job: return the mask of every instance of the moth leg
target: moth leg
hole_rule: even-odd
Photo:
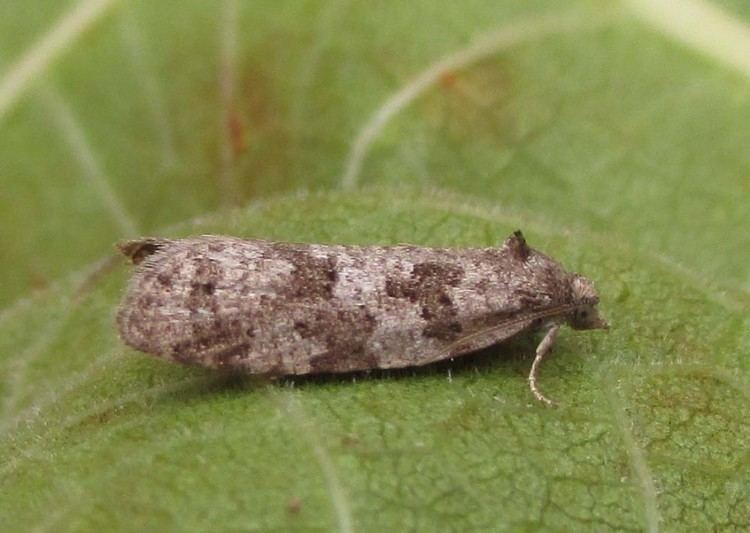
[[[554,403],[541,393],[537,385],[539,370],[542,361],[551,351],[559,331],[561,325],[553,325],[547,332],[545,336],[539,344],[536,350],[536,354],[528,378],[530,388],[536,399],[549,405]]]

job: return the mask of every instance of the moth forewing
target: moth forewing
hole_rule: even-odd
[[[135,263],[135,272],[118,314],[118,324],[123,341],[135,348],[180,362],[265,374],[309,374],[422,365],[482,348],[544,325],[566,321],[566,313],[579,304],[576,291],[584,291],[590,306],[593,287],[586,279],[569,274],[556,261],[528,247],[520,232],[513,233],[500,248],[431,248],[415,246],[370,246],[310,245],[210,236],[173,240],[150,238],[124,243],[119,249]]]
[[[546,322],[563,316],[575,307],[568,305],[564,305],[522,314],[515,316],[473,332],[464,336],[433,354],[425,364],[442,360],[485,348],[512,338],[522,333],[551,327]]]

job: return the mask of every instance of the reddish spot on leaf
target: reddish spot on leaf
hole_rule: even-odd
[[[227,127],[232,147],[232,152],[235,157],[239,156],[247,149],[246,134],[246,130],[244,122],[240,114],[236,110],[232,110],[229,115],[226,126]]]
[[[297,496],[293,496],[287,504],[287,509],[290,514],[295,514],[295,515],[300,513],[302,509],[302,500]]]
[[[457,74],[453,71],[449,71],[442,74],[439,81],[440,85],[445,89],[450,89],[454,87],[458,78]]]

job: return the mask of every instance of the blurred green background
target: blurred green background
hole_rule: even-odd
[[[330,531],[681,530],[747,530],[750,526],[749,410],[750,276],[750,4],[741,1],[633,0],[620,2],[396,1],[37,0],[0,3],[0,442],[0,524],[9,531],[172,530]],[[115,334],[112,319],[129,271],[113,254],[113,242],[131,236],[215,233],[298,241],[365,244],[408,242],[440,246],[496,246],[515,228],[522,228],[531,244],[597,281],[610,333],[564,331],[542,377],[542,388],[562,405],[548,410],[532,400],[525,381],[535,342],[530,338],[425,369],[266,383],[261,380],[220,378],[204,371],[174,366],[124,348]]]

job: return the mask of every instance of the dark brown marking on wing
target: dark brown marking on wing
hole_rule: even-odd
[[[328,300],[332,299],[336,283],[338,279],[337,260],[334,255],[329,255],[323,258],[316,257],[303,250],[288,247],[280,249],[274,254],[278,257],[289,261],[293,268],[289,279],[284,281],[283,285],[279,287],[279,293],[289,298],[298,299],[315,299],[320,298]]]
[[[215,290],[215,284],[212,282],[203,282],[193,281],[191,284],[191,290],[193,295],[198,296],[209,296],[213,294]]]
[[[243,342],[232,345],[213,353],[212,356],[215,367],[232,367],[237,365],[239,361],[248,357],[250,344],[246,342]]]
[[[386,294],[393,298],[404,298],[419,305],[420,315],[427,323],[422,332],[425,337],[443,340],[454,340],[462,331],[461,325],[457,321],[458,311],[449,293],[449,289],[460,284],[464,276],[464,269],[460,266],[448,263],[432,262],[422,262],[414,265],[410,276],[406,278],[397,276],[387,276],[386,281]]]
[[[305,332],[308,338],[316,338],[324,344],[326,351],[322,354],[311,358],[310,364],[312,372],[343,372],[377,367],[378,361],[376,355],[368,352],[366,348],[368,340],[374,331],[377,324],[376,318],[363,308],[356,308],[319,312],[316,316],[315,323],[305,323]]]
[[[418,293],[414,284],[410,279],[406,279],[399,277],[389,277],[386,278],[385,286],[386,294],[392,298],[405,298],[412,302],[416,302],[418,299]]]
[[[455,286],[462,280],[464,273],[464,269],[459,266],[448,263],[430,262],[422,262],[414,265],[412,272],[412,278],[417,279],[420,286],[431,285],[446,285]]]
[[[214,259],[208,253],[196,255],[191,258],[194,266],[193,275],[189,282],[190,288],[185,297],[184,304],[191,316],[190,324],[194,338],[213,338],[214,345],[223,340],[237,335],[236,322],[230,323],[217,319],[220,310],[221,304],[216,294],[216,281],[223,279],[224,273],[221,264]],[[211,249],[211,253],[219,251]],[[209,320],[205,319],[208,313]],[[209,248],[214,244],[210,243]]]
[[[164,272],[160,272],[156,277],[157,281],[160,285],[166,289],[171,289],[173,286],[173,281],[172,276],[168,273]]]
[[[424,337],[433,338],[444,341],[452,341],[457,339],[464,329],[458,321],[444,322],[433,321],[423,328],[422,333]]]

